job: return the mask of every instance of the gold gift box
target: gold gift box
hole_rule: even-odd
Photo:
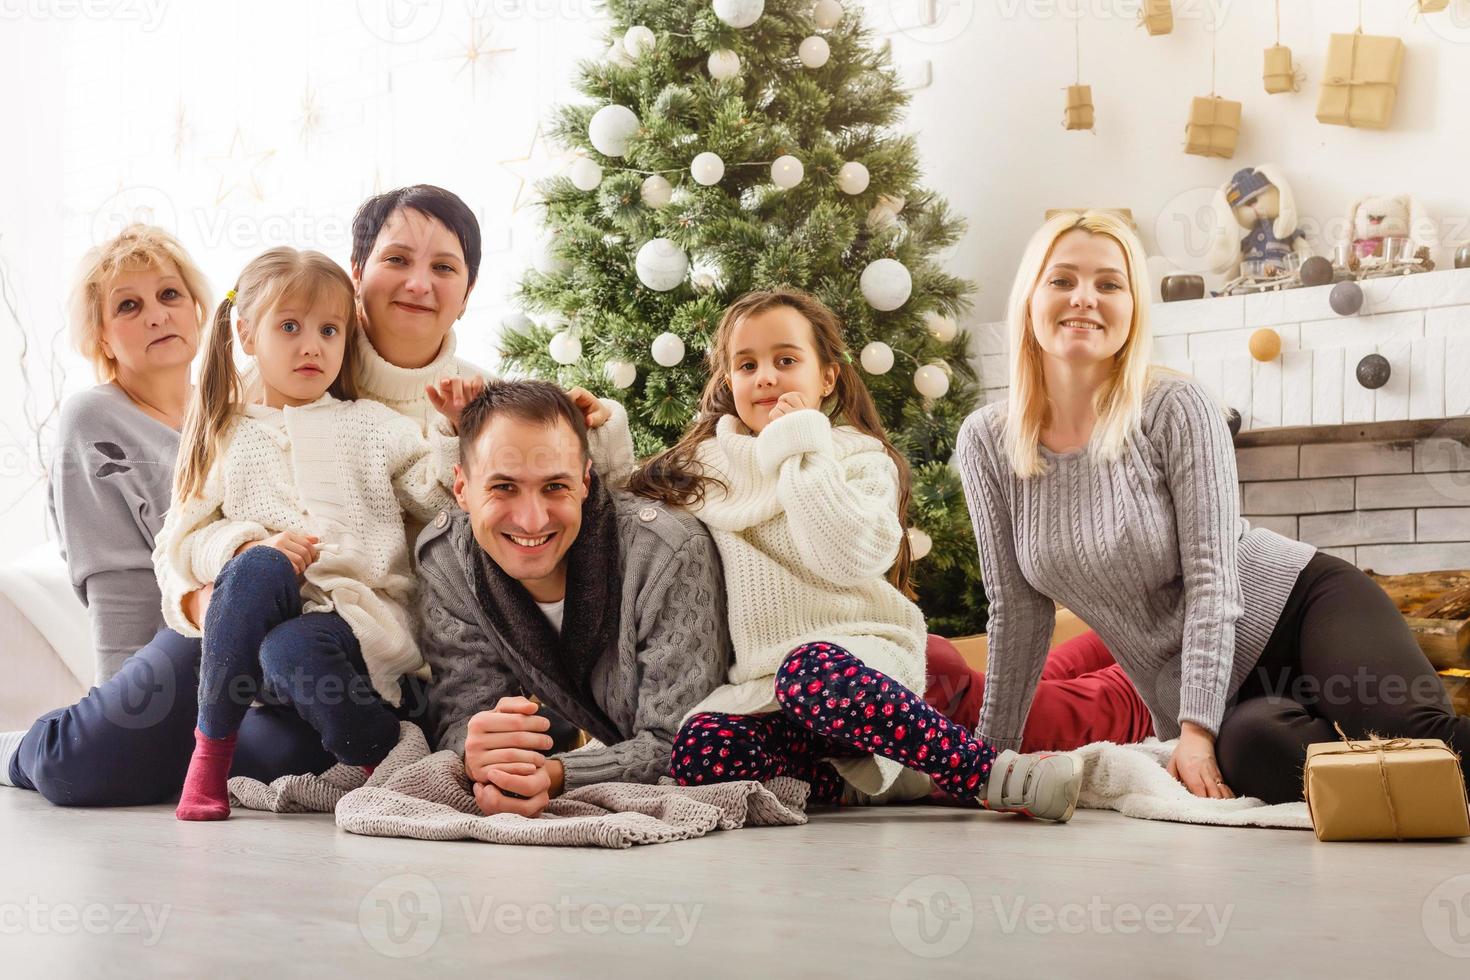
[[[1269,95],[1295,91],[1297,87],[1296,72],[1292,62],[1292,54],[1290,48],[1282,45],[1274,45],[1265,49],[1264,60],[1263,79],[1265,90]]]
[[[1450,0],[1418,0],[1418,8],[1420,13],[1432,13],[1445,10],[1448,6]]]
[[[1372,739],[1311,744],[1308,748],[1304,774],[1304,792],[1317,838],[1322,841],[1395,840],[1470,837],[1470,809],[1458,756],[1438,739]]]
[[[1354,34],[1331,34],[1316,116],[1324,124],[1380,129],[1387,127],[1395,101],[1405,47],[1399,37]]]
[[[1144,0],[1138,14],[1140,23],[1147,31],[1149,35],[1156,36],[1168,34],[1172,31],[1174,24],[1172,8],[1172,0]]]
[[[1241,122],[1241,103],[1216,97],[1196,97],[1192,101],[1189,119],[1186,129],[1186,153],[1205,156],[1229,158],[1234,155]]]
[[[1067,130],[1091,130],[1094,126],[1094,108],[1089,85],[1070,85],[1067,89],[1064,125]]]

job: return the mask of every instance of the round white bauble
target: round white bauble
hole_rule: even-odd
[[[569,331],[561,331],[553,336],[548,345],[550,355],[557,363],[565,366],[576,363],[582,356],[582,345],[579,339]]]
[[[798,185],[804,177],[804,166],[798,158],[787,153],[777,158],[771,165],[771,179],[779,187],[783,189],[790,189]]]
[[[949,343],[956,337],[958,329],[957,325],[953,319],[940,313],[932,312],[925,314],[925,328],[933,338],[942,343]]]
[[[820,0],[815,6],[812,13],[813,22],[818,29],[826,30],[836,27],[841,20],[844,13],[842,5],[836,0]]]
[[[865,371],[873,375],[884,375],[892,368],[895,358],[892,348],[887,344],[881,341],[873,341],[866,345],[860,353],[860,363]]]
[[[640,281],[649,288],[658,291],[668,291],[677,287],[684,279],[688,269],[689,261],[687,255],[677,244],[666,238],[655,238],[645,243],[639,250],[635,258],[635,271]]]
[[[618,389],[627,389],[635,382],[637,373],[635,364],[629,362],[612,360],[605,363],[604,372],[609,381]]]
[[[685,356],[685,345],[681,338],[671,332],[666,332],[657,336],[651,345],[651,353],[656,363],[662,366],[671,368],[679,364]]]
[[[623,46],[629,55],[636,59],[646,51],[653,49],[655,42],[655,35],[650,29],[642,25],[634,25],[627,29],[622,39]]]
[[[534,322],[524,312],[513,311],[502,315],[500,322],[502,329],[507,332],[523,333],[534,327]]]
[[[899,308],[908,300],[912,291],[912,278],[906,267],[896,259],[884,258],[868,263],[860,277],[860,289],[866,301],[876,310],[889,311]]]
[[[820,68],[826,64],[830,57],[830,46],[825,39],[817,35],[813,35],[803,39],[798,48],[798,56],[805,67],[812,69]]]
[[[741,65],[740,59],[737,53],[727,49],[721,49],[711,53],[707,60],[707,68],[711,77],[717,80],[726,80],[736,77],[739,73]]]
[[[921,529],[916,527],[909,527],[907,531],[911,559],[915,561],[921,560],[931,553],[933,545],[932,537]]]
[[[915,388],[924,396],[931,399],[937,399],[943,397],[949,389],[950,385],[949,375],[940,367],[934,364],[926,364],[917,369],[914,376]]]
[[[905,205],[905,198],[884,194],[879,196],[877,203],[870,209],[866,219],[867,226],[873,230],[881,230],[890,226],[896,222],[898,215]]]
[[[705,186],[711,186],[717,183],[722,179],[724,172],[724,163],[717,153],[706,151],[695,156],[691,162],[690,169],[691,175],[696,182]]]
[[[632,59],[625,47],[622,39],[618,38],[611,43],[606,53],[607,61],[626,68],[632,64]]]
[[[626,151],[629,140],[639,129],[639,121],[633,110],[621,105],[608,105],[599,109],[591,118],[588,129],[589,138],[595,148],[606,157],[622,157]]]
[[[860,195],[868,188],[870,180],[870,173],[864,164],[854,161],[850,161],[843,164],[837,173],[837,183],[840,190],[849,195]]]
[[[764,7],[764,0],[713,0],[713,7],[717,17],[726,24],[737,29],[744,29],[754,24],[762,15]]]
[[[573,161],[569,169],[569,176],[574,186],[583,191],[593,191],[600,185],[603,175],[602,168],[595,162],[584,157],[579,157]]]
[[[669,203],[673,194],[673,185],[660,174],[652,174],[641,183],[640,194],[642,202],[647,206],[654,209],[661,209]]]

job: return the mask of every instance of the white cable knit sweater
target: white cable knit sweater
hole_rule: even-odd
[[[715,436],[701,444],[696,460],[729,489],[710,483],[703,503],[691,509],[710,529],[720,553],[725,577],[734,659],[727,684],[715,690],[690,712],[761,713],[776,710],[775,674],[784,657],[803,643],[825,640],[845,648],[868,665],[920,693],[924,688],[926,631],[922,612],[886,580],[904,533],[897,516],[897,468],[878,440],[845,426],[833,427],[821,410],[807,409],[782,416],[754,436],[731,414],[720,419]],[[870,757],[833,761],[845,779],[864,794],[889,791],[905,768],[892,760]],[[913,792],[927,792],[927,778],[920,779]]]
[[[240,546],[286,530],[320,537],[321,555],[304,573],[304,613],[335,611],[353,628],[375,689],[394,705],[400,700],[399,678],[423,666],[406,608],[415,587],[404,524],[404,511],[425,522],[453,503],[449,488],[458,454],[457,439],[436,425],[426,437],[414,420],[381,403],[364,399],[346,402],[325,395],[309,405],[282,409],[245,405],[207,478],[202,496],[172,505],[153,555],[167,625],[188,637],[201,634],[183,613],[182,597],[215,579]]]

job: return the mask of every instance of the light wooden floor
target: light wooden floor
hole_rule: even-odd
[[[339,977],[469,975],[484,977],[834,976],[1181,977],[1391,977],[1470,977],[1470,951],[1470,844],[1319,844],[1306,832],[1180,827],[1085,810],[1061,828],[998,815],[919,807],[818,812],[807,827],[744,830],[684,843],[613,851],[509,847],[354,837],[336,830],[329,817],[239,813],[226,824],[181,824],[167,807],[84,812],[50,807],[35,794],[0,787],[0,976]]]

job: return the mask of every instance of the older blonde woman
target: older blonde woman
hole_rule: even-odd
[[[1470,719],[1456,718],[1436,676],[1386,595],[1355,567],[1241,519],[1233,447],[1221,408],[1197,381],[1148,365],[1151,343],[1144,251],[1132,229],[1110,212],[1057,214],[1033,236],[1020,263],[1009,302],[1011,361],[1009,398],[973,413],[961,431],[956,454],[975,526],[990,607],[988,673],[978,735],[1001,748],[1018,746],[1052,633],[1053,599],[1074,610],[1096,630],[1146,701],[1159,737],[1179,739],[1168,769],[1197,796],[1227,797],[1239,792],[1276,802],[1299,798],[1306,744],[1334,739],[1334,721],[1355,737],[1374,729],[1387,735],[1443,738],[1470,760]]]

